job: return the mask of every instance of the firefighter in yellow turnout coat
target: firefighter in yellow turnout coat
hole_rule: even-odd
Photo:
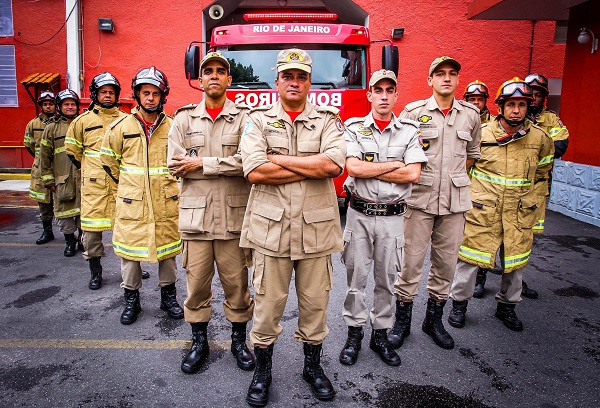
[[[117,186],[114,180],[105,173],[100,158],[100,151],[106,129],[114,120],[126,114],[118,109],[117,103],[121,87],[117,79],[109,73],[103,73],[95,76],[90,85],[90,94],[92,101],[92,105],[89,110],[75,119],[68,129],[65,141],[65,146],[67,154],[73,163],[80,169],[82,174],[81,195],[81,227],[83,231],[84,257],[89,263],[91,277],[88,285],[89,289],[95,290],[100,288],[102,284],[102,268],[100,260],[105,254],[102,238],[102,231],[111,230],[114,216]]]
[[[53,209],[52,195],[51,191],[46,188],[41,178],[40,159],[40,155],[42,135],[45,127],[55,113],[55,96],[53,92],[45,91],[40,94],[37,103],[43,111],[29,122],[26,127],[24,138],[24,145],[29,153],[35,158],[31,170],[31,177],[29,193],[30,198],[38,202],[43,229],[41,237],[35,241],[39,245],[49,242],[54,239],[52,228],[52,221],[54,216]]]
[[[103,167],[118,184],[113,235],[114,252],[123,259],[121,269],[123,281],[121,285],[125,291],[126,306],[121,316],[121,324],[133,324],[141,310],[139,297],[142,275],[140,262],[159,262],[159,284],[161,288],[161,309],[166,310],[171,318],[183,319],[183,311],[177,302],[175,286],[177,268],[175,258],[182,250],[182,243],[178,229],[179,188],[175,177],[168,173],[167,162],[168,133],[173,120],[162,112],[169,89],[166,77],[160,70],[150,67],[140,71],[133,80],[132,86],[138,105],[131,113],[116,120],[108,127],[101,150],[101,159]]]
[[[450,324],[456,327],[464,327],[467,304],[473,293],[478,268],[493,269],[497,250],[503,246],[502,262],[504,269],[500,291],[496,296],[498,303],[496,315],[511,330],[519,331],[524,328],[514,311],[514,307],[520,300],[522,281],[522,270],[528,263],[533,242],[533,227],[536,223],[537,209],[545,198],[543,189],[538,187],[547,176],[553,162],[554,148],[552,141],[545,132],[525,118],[527,106],[532,97],[532,91],[528,84],[516,77],[500,86],[496,99],[499,109],[498,119],[482,126],[481,157],[471,169],[471,198],[474,206],[466,215],[466,225],[464,239],[459,252],[459,259],[450,295],[453,300],[453,307],[448,319]]]
[[[40,163],[42,179],[46,187],[52,191],[54,196],[54,213],[61,232],[65,235],[66,245],[64,256],[71,257],[76,254],[78,241],[75,237],[75,233],[79,227],[80,205],[80,172],[71,162],[66,155],[64,143],[67,130],[70,124],[79,112],[79,96],[74,92],[67,89],[58,93],[56,97],[56,105],[59,112],[47,125],[42,136],[40,156]]]

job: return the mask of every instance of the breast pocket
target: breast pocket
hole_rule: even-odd
[[[240,139],[238,134],[226,134],[222,136],[221,141],[223,152],[223,157],[233,156],[237,153],[239,144],[239,139]]]
[[[306,140],[304,141],[298,141],[298,156],[309,156],[317,154],[320,152],[320,140]]]
[[[206,203],[206,196],[193,196],[191,197],[181,197],[180,200],[179,223],[179,231],[189,233],[200,233],[205,231],[204,222]]]
[[[265,136],[267,143],[267,154],[280,154],[289,155],[289,139],[286,137],[269,134]]]
[[[261,247],[271,251],[277,252],[279,249],[282,226],[282,220],[284,208],[267,203],[255,201],[252,206],[249,223],[250,229],[248,233],[248,240]]]
[[[470,132],[465,131],[457,130],[457,147],[455,150],[454,154],[455,156],[464,157],[466,156],[466,151],[468,142],[472,141],[472,138]]]
[[[186,154],[189,156],[197,156],[199,150],[203,149],[205,145],[205,136],[200,133],[192,133],[190,134],[186,134],[184,138],[183,145],[186,150]]]
[[[421,135],[423,143],[423,150],[426,156],[436,156],[439,150],[439,137],[437,129],[426,129],[421,131]]]
[[[402,161],[404,157],[404,154],[406,150],[406,146],[389,146],[388,149],[388,153],[387,155],[388,161],[392,161],[397,160]]]

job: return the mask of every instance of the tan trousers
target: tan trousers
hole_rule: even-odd
[[[427,283],[427,289],[430,295],[438,299],[444,299],[448,297],[449,288],[453,278],[458,256],[458,252],[463,239],[465,220],[464,212],[445,215],[436,215],[410,208],[405,215],[405,239],[404,256],[402,269],[395,284],[395,293],[397,297],[405,299],[412,299],[417,295],[419,282],[421,278],[424,260],[430,239],[431,241],[431,266]]]
[[[56,222],[59,227],[60,232],[64,234],[68,234],[75,233],[80,227],[80,216],[71,217],[56,219]]]
[[[392,327],[394,319],[394,309],[395,299],[393,289],[394,281],[401,268],[404,239],[403,233],[404,219],[403,215],[391,216],[368,216],[349,207],[347,214],[346,224],[344,232],[344,249],[342,255],[342,261],[345,265],[347,270],[347,290],[343,310],[343,317],[347,326],[364,326],[368,318],[373,329],[388,329]],[[365,299],[365,289],[370,272],[373,271],[374,283],[373,307],[369,313]]]
[[[50,203],[46,203],[38,202],[38,206],[40,211],[40,217],[41,221],[51,221],[54,217],[53,203],[52,194]],[[49,195],[52,192],[48,192]]]
[[[329,332],[326,322],[328,301],[332,284],[332,274],[333,270],[331,255],[315,258],[297,260],[293,261],[289,258],[272,257],[253,251],[254,270],[253,275],[253,285],[255,292],[254,322],[250,334],[250,338],[254,347],[265,348],[276,341],[282,330],[280,323],[285,307],[288,296],[292,272],[295,271],[295,283],[298,300],[298,328],[294,335],[295,340],[313,345],[321,344]]]
[[[215,262],[226,299],[223,303],[226,319],[231,322],[246,322],[251,320],[254,306],[248,287],[248,270],[245,250],[239,247],[239,238],[229,240],[183,240],[182,266],[186,269],[187,287],[188,295],[184,303],[184,311],[185,321],[190,323],[209,322],[211,315],[212,294],[211,285],[215,270]]]
[[[455,274],[450,293],[450,297],[457,301],[463,301],[472,299],[474,290],[477,272],[479,268],[477,265],[472,265],[458,259]],[[508,273],[503,272],[501,280],[501,286],[495,297],[498,302],[510,304],[516,304],[521,301],[522,279],[523,270],[519,269]]]
[[[102,240],[102,231],[82,231],[82,242],[85,250],[83,253],[84,260],[88,260],[93,257],[104,257],[105,255],[104,246]]]
[[[121,288],[132,290],[137,290],[141,288],[142,284],[142,271],[140,262],[121,258],[121,267],[122,279]],[[171,257],[158,262],[159,266],[158,274],[160,287],[166,286],[176,282],[177,266],[175,257]]]

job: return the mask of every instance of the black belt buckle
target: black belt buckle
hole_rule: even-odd
[[[388,208],[387,204],[376,203],[372,203],[366,202],[368,203],[364,203],[364,208],[363,213],[370,216],[375,215],[386,215],[388,210]]]

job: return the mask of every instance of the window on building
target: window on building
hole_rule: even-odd
[[[12,4],[11,0],[0,0],[0,36],[13,36],[14,32],[13,31],[13,25]]]
[[[0,106],[9,107],[13,107],[18,106],[15,55],[15,49],[13,45],[0,45]]]
[[[554,43],[559,44],[566,44],[567,40],[568,21],[556,21],[554,40]]]

